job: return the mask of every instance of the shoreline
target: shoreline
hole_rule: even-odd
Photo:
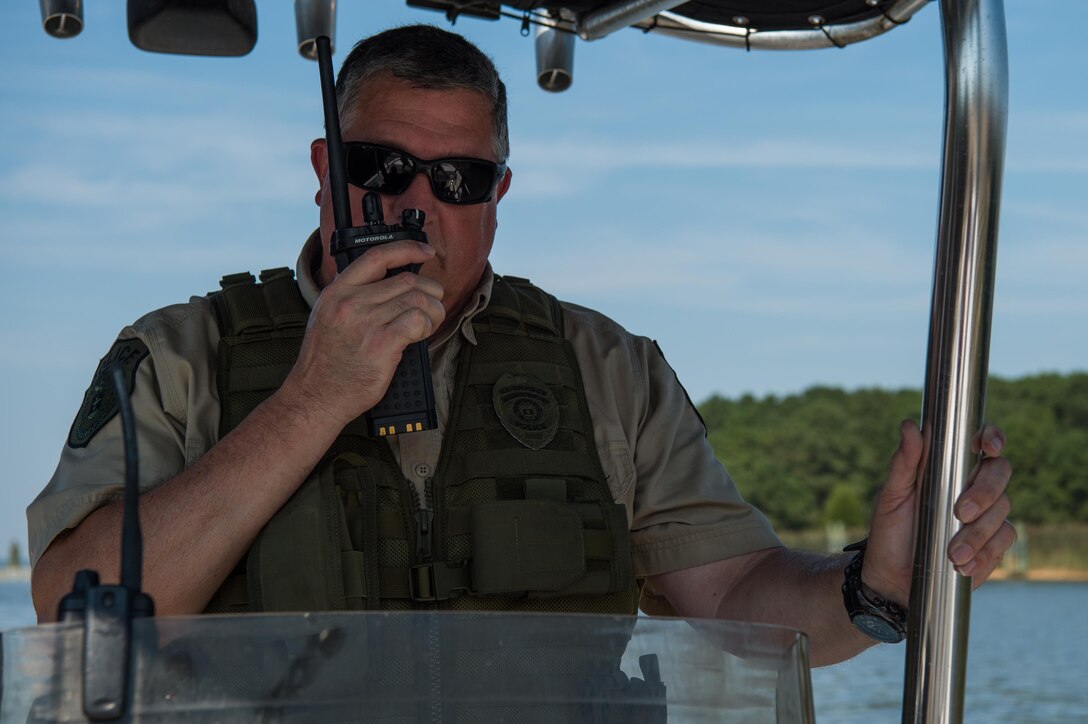
[[[1014,571],[1000,568],[992,572],[988,580],[992,581],[1027,582],[1065,582],[1088,583],[1088,569],[1077,569],[1040,567],[1021,571]],[[30,582],[31,568],[25,567],[0,567],[0,583],[15,582]]]
[[[31,577],[31,568],[28,566],[4,566],[0,568],[0,582],[29,582]]]
[[[1088,583],[1088,570],[1078,569],[1048,568],[1038,568],[1020,572],[997,569],[990,576],[988,582],[1029,582],[1052,583],[1056,582],[1079,583]],[[0,583],[30,583],[30,568],[8,569],[0,568]]]
[[[1088,582],[1088,570],[1078,569],[1052,568],[1036,568],[1022,571],[995,570],[987,580],[992,581],[1031,582],[1072,582],[1081,583]]]

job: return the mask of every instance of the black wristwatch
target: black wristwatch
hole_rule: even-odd
[[[908,614],[906,609],[891,601],[886,600],[867,587],[861,580],[861,574],[867,539],[844,547],[844,551],[859,551],[845,570],[845,578],[842,588],[844,603],[852,624],[868,636],[883,643],[898,643],[906,637]]]

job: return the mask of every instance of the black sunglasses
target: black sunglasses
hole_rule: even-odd
[[[347,180],[357,186],[384,194],[398,195],[406,191],[417,173],[426,173],[431,183],[432,192],[437,199],[445,203],[465,205],[489,201],[506,170],[506,164],[473,158],[444,158],[433,160],[421,160],[402,150],[364,142],[344,142]]]

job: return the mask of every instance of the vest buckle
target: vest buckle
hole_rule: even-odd
[[[432,602],[448,600],[464,593],[473,592],[468,565],[463,564],[452,566],[445,562],[412,565],[408,572],[410,599],[419,602]]]

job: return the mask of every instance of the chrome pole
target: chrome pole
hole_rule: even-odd
[[[907,646],[903,723],[962,722],[970,603],[970,579],[957,574],[947,556],[948,541],[959,528],[952,507],[978,457],[972,450],[972,438],[983,423],[994,284],[998,222],[1006,134],[1008,79],[1006,35],[1002,0],[941,0],[946,76],[946,101],[941,193],[922,421],[926,450],[923,466]]]
[[[588,41],[600,39],[616,31],[646,20],[663,11],[670,10],[686,1],[684,0],[628,0],[620,4],[616,3],[607,5],[603,8],[589,13],[577,24],[577,33],[584,40]]]

